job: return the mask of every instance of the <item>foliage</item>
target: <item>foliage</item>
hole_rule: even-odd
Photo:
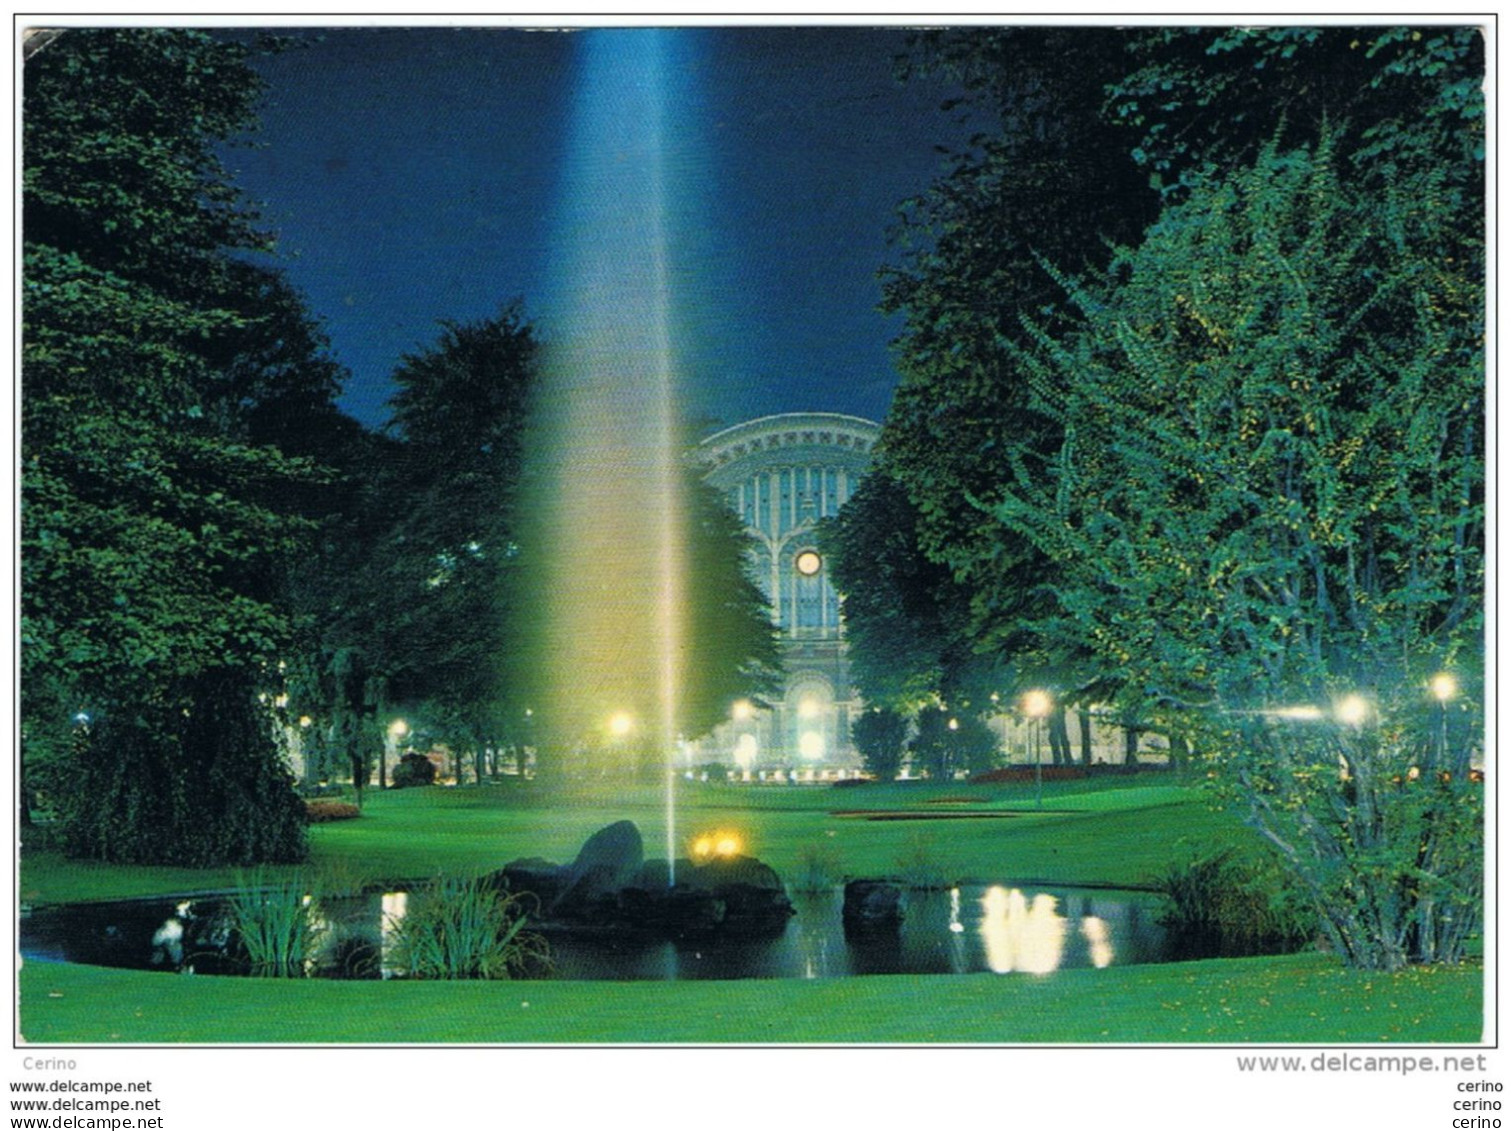
[[[289,774],[275,751],[270,712],[247,692],[239,671],[209,671],[179,684],[175,694],[162,693],[117,715],[104,712],[82,732],[82,741],[64,774],[58,774],[58,807],[65,847],[72,855],[97,859],[204,866],[223,863],[296,862],[305,856],[305,812]]]
[[[1055,607],[1040,629],[1081,643],[1145,703],[1201,711],[1202,748],[1230,761],[1257,823],[1306,882],[1337,950],[1361,966],[1457,957],[1464,937],[1442,917],[1461,925],[1478,895],[1478,869],[1465,866],[1478,850],[1468,778],[1481,690],[1483,283],[1472,223],[1445,206],[1436,172],[1379,192],[1340,180],[1328,136],[1313,151],[1266,148],[1255,164],[1173,206],[1140,247],[1121,252],[1107,284],[1076,290],[1086,328],[1068,339],[1041,335],[1039,353],[1024,355],[1039,411],[1058,420],[1066,440],[1041,485],[1022,485],[987,510],[1060,564]],[[1426,682],[1439,669],[1458,671],[1467,718],[1435,735]],[[1374,704],[1369,720],[1297,722],[1272,712],[1300,704],[1322,711],[1355,691]],[[1458,806],[1452,819],[1422,790],[1395,791],[1415,767],[1424,778],[1449,773]]]
[[[864,478],[838,515],[824,520],[819,527],[820,543],[841,593],[853,678],[866,701],[909,714],[934,697],[969,700],[974,694],[984,698],[996,676],[992,662],[975,651],[970,634],[970,591],[955,581],[949,568],[920,554],[923,520],[898,481],[881,469]]]
[[[550,972],[550,948],[542,936],[526,930],[528,905],[535,898],[525,893],[501,893],[485,883],[442,878],[411,897],[405,915],[393,922],[395,941],[392,964],[401,976],[422,979],[505,979],[537,977]]]
[[[23,193],[22,704],[24,753],[57,799],[74,849],[110,859],[161,859],[167,845],[193,846],[194,860],[282,859],[303,850],[271,731],[245,718],[256,696],[275,689],[270,673],[292,634],[282,575],[310,531],[323,480],[282,411],[297,406],[310,426],[332,419],[337,371],[296,296],[274,273],[247,258],[268,245],[219,163],[218,148],[252,126],[261,83],[246,63],[251,49],[184,29],[70,29],[26,60]],[[72,758],[70,721],[80,710],[101,720],[81,767]],[[202,720],[206,701],[227,706],[233,737],[218,737]]]
[[[306,799],[305,804],[306,817],[309,824],[316,824],[353,819],[361,816],[361,811],[354,803],[330,799]]]
[[[1174,864],[1154,882],[1165,901],[1159,920],[1171,937],[1173,947],[1182,958],[1236,957],[1293,952],[1315,938],[1318,930],[1316,915],[1305,895],[1295,889],[1294,882],[1271,858],[1258,867],[1228,847]]]
[[[834,846],[824,841],[815,841],[799,849],[797,856],[797,866],[787,875],[787,886],[792,892],[806,894],[818,894],[830,892],[844,880],[844,871],[840,854]]]
[[[945,708],[930,706],[919,710],[915,720],[916,732],[909,746],[914,765],[926,769],[931,776],[940,780],[950,780],[959,772],[971,775],[991,770],[997,763],[1000,755],[998,738],[978,716],[962,712],[953,714]]]
[[[257,976],[280,978],[308,977],[327,930],[320,920],[317,901],[306,877],[299,873],[277,880],[271,880],[261,871],[240,879],[229,901],[229,909],[237,941],[249,961],[252,973]]]
[[[971,28],[923,36],[917,65],[961,80],[968,92],[955,110],[980,128],[965,151],[950,153],[929,192],[903,203],[894,239],[904,259],[883,271],[883,309],[902,313],[905,326],[895,346],[901,381],[885,424],[879,469],[895,478],[916,511],[916,549],[967,588],[939,593],[945,624],[963,621],[969,645],[1007,658],[1025,655],[1040,668],[1057,660],[1029,655],[1052,644],[1023,637],[1017,612],[1040,603],[1049,564],[1030,542],[1004,539],[983,526],[968,499],[990,499],[1010,481],[1036,474],[1038,463],[1060,440],[1051,420],[1030,410],[1028,389],[1011,345],[1025,341],[1024,314],[1053,318],[1065,295],[1059,280],[1039,267],[1045,258],[1075,271],[1105,263],[1109,242],[1131,238],[1153,216],[1155,202],[1131,162],[1115,160],[1121,135],[1099,115],[1104,85],[1123,74],[1126,35],[1117,29]]]
[[[904,849],[895,860],[899,881],[906,887],[917,890],[940,890],[952,886],[958,878],[947,874],[932,838],[922,833],[913,833],[909,838]]]
[[[436,767],[427,756],[416,753],[410,753],[403,756],[394,767],[391,773],[390,783],[393,788],[400,788],[433,785],[436,777]]]
[[[890,709],[873,707],[854,720],[851,727],[852,740],[867,770],[883,781],[894,779],[900,771],[904,757],[908,726],[906,718]]]
[[[1168,199],[1178,199],[1197,184],[1219,178],[1219,171],[1252,162],[1266,143],[1306,144],[1328,128],[1351,127],[1342,157],[1352,174],[1379,187],[1400,177],[1405,169],[1436,165],[1448,175],[1446,191],[1455,207],[1474,208],[1482,196],[1480,165],[1484,156],[1484,31],[1477,27],[1312,27],[1159,28],[1132,36],[1128,45],[1134,68],[1109,86],[1108,118],[1131,131],[1131,154]]]

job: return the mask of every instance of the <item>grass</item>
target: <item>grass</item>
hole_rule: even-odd
[[[22,1033],[28,1042],[236,1042],[733,1043],[918,1042],[1475,1042],[1481,1038],[1482,971],[1476,966],[1411,970],[1388,976],[1343,970],[1333,958],[1307,955],[1058,972],[1055,976],[903,976],[823,980],[657,983],[360,983],[190,978],[53,964],[28,963],[20,975]],[[749,851],[790,877],[819,861],[835,878],[890,875],[926,838],[928,866],[950,877],[1143,887],[1193,850],[1249,845],[1251,836],[1234,818],[1213,807],[1204,793],[1153,774],[1135,778],[1045,783],[1043,813],[1035,809],[1033,784],[974,787],[904,783],[846,788],[679,785],[677,842],[702,829],[737,829]],[[664,845],[662,798],[656,790],[604,790],[563,800],[516,784],[494,788],[413,790],[370,795],[362,818],[311,828],[312,864],[318,873],[371,877],[477,876],[522,855],[569,861],[589,833],[624,816],[639,823],[650,855]],[[67,861],[55,853],[28,847],[22,855],[21,898],[39,903],[233,888],[234,871],[112,866]],[[994,820],[878,822],[832,815],[833,810],[941,811],[935,801],[964,795],[977,799],[964,809],[1016,814]]]
[[[1167,868],[1180,841],[1218,845],[1242,842],[1248,835],[1233,819],[1213,809],[1200,792],[1167,785],[1126,785],[1116,779],[1094,790],[1085,781],[1045,784],[1046,813],[1034,812],[1032,785],[987,787],[918,783],[877,784],[839,790],[823,787],[734,787],[682,782],[679,794],[677,841],[701,829],[732,828],[743,832],[748,849],[785,875],[796,874],[815,845],[822,844],[838,878],[891,875],[923,836],[932,842],[933,865],[956,878],[1047,880],[1052,882],[1143,885]],[[493,788],[408,790],[369,794],[362,819],[311,827],[312,864],[319,873],[357,870],[368,879],[480,874],[522,855],[569,861],[587,836],[611,821],[625,816],[639,824],[649,855],[661,852],[664,841],[664,805],[658,790],[603,789],[562,803],[525,786]],[[64,859],[58,852],[28,848],[22,854],[20,893],[25,904],[232,889],[236,870],[122,866]],[[931,798],[959,796],[965,787],[983,798],[971,811],[1021,811],[1023,815],[995,820],[874,822],[829,816],[832,810],[857,809],[938,811]]]
[[[1048,978],[990,975],[872,977],[851,979],[660,983],[526,982],[378,983],[189,978],[56,964],[28,964],[19,975],[23,1031],[27,1042],[130,1044],[234,1042],[475,1043],[1068,1043],[1472,1043],[1481,1040],[1481,972],[1473,967],[1415,969],[1387,977],[1342,969],[1326,956],[1308,955],[1063,972]]]

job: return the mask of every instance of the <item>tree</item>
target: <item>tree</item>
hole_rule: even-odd
[[[1147,175],[1125,157],[1127,135],[1100,115],[1105,85],[1125,74],[1127,33],[1113,29],[975,29],[923,34],[916,47],[914,69],[943,74],[963,84],[965,96],[945,106],[980,126],[964,150],[947,154],[944,170],[925,194],[904,203],[894,241],[904,253],[901,262],[883,270],[883,308],[906,319],[895,347],[901,382],[889,412],[874,480],[891,479],[914,512],[909,539],[922,559],[905,570],[922,578],[929,562],[949,578],[937,588],[937,622],[947,626],[949,666],[964,675],[984,663],[990,681],[968,693],[939,689],[954,708],[992,691],[1011,696],[1036,685],[1056,687],[1056,711],[1105,693],[1083,656],[1066,654],[1060,641],[1029,634],[1053,584],[1053,566],[1031,543],[983,524],[977,504],[991,501],[1009,484],[1035,479],[1062,439],[1052,418],[1036,411],[1015,349],[1029,340],[1023,317],[1056,320],[1066,292],[1044,261],[1083,271],[1105,265],[1112,242],[1132,239],[1155,214],[1158,201],[1147,187]],[[857,574],[846,586],[847,609],[864,604],[863,587],[879,580],[863,549],[858,555],[840,554],[839,571]],[[892,572],[902,579],[905,552],[898,550]],[[862,627],[856,654],[866,656]]]
[[[1433,168],[1384,189],[1341,178],[1331,133],[1309,149],[1263,148],[1254,164],[1214,184],[1197,184],[1135,248],[1120,252],[1104,284],[1074,288],[1084,327],[1072,336],[1040,335],[1039,351],[1022,353],[1039,411],[1054,417],[1066,438],[1044,482],[1017,486],[989,509],[1015,537],[1027,537],[1057,565],[1056,605],[1038,628],[1093,651],[1144,709],[1177,710],[1228,770],[1254,825],[1276,846],[1310,893],[1334,948],[1353,965],[1391,969],[1411,961],[1456,960],[1479,921],[1483,847],[1480,788],[1469,773],[1482,696],[1483,504],[1483,277],[1474,217],[1452,208],[1452,176]],[[1455,672],[1456,698],[1436,705],[1426,692],[1434,672]]]
[[[908,725],[905,717],[887,708],[873,706],[853,721],[851,728],[852,739],[867,770],[883,781],[894,779],[902,767]]]
[[[939,706],[926,706],[918,711],[915,722],[916,731],[910,747],[914,763],[923,766],[934,779],[949,780],[958,772],[974,774],[994,768],[999,752],[996,736],[978,716],[965,713],[953,713]]]
[[[283,569],[312,527],[300,504],[321,480],[311,462],[280,449],[254,422],[258,410],[297,387],[328,409],[334,370],[312,337],[274,373],[254,344],[264,318],[303,319],[288,288],[241,258],[269,247],[216,157],[216,147],[251,127],[261,83],[245,63],[251,49],[185,30],[79,29],[51,39],[26,60],[23,174],[22,716],[28,762],[41,766],[71,851],[107,859],[201,863],[295,858],[303,853],[302,813],[280,761],[266,704],[279,690],[278,662],[291,628],[280,590]],[[71,721],[80,713],[91,719],[82,751]]]

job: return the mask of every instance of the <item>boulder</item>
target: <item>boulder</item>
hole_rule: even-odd
[[[524,858],[507,864],[489,877],[487,882],[497,890],[513,893],[532,893],[539,902],[539,910],[543,910],[553,904],[563,890],[566,873],[564,866],[539,858]]]
[[[875,880],[852,880],[845,885],[842,917],[846,931],[871,932],[894,931],[900,926],[905,910],[902,891],[896,884]]]
[[[560,892],[550,906],[551,913],[563,918],[600,920],[615,907],[619,890],[637,883],[644,862],[643,843],[638,827],[632,821],[624,820],[605,827],[592,835],[584,844],[573,863],[564,870]]]
[[[716,857],[685,871],[679,862],[678,880],[693,886],[715,889],[733,884],[770,891],[784,891],[784,886],[774,869],[755,858],[742,855],[728,857]]]

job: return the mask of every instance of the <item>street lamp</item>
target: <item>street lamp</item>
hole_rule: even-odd
[[[608,722],[608,727],[610,734],[617,738],[625,737],[630,733],[634,725],[633,717],[625,712],[618,712],[611,716]]]
[[[1367,718],[1370,710],[1368,702],[1359,694],[1350,694],[1341,699],[1335,706],[1336,717],[1348,726],[1361,726]]]
[[[1456,696],[1458,690],[1456,680],[1452,674],[1447,672],[1440,672],[1431,679],[1429,686],[1433,696],[1438,700],[1439,728],[1439,751],[1438,766],[1440,770],[1448,765],[1448,737],[1447,732],[1448,702]]]
[[[1040,721],[1051,712],[1053,704],[1052,696],[1046,691],[1036,689],[1025,693],[1022,702],[1022,708],[1025,714],[1034,721],[1033,738],[1033,752],[1035,768],[1036,792],[1036,808],[1042,809],[1042,767],[1040,745]]]

